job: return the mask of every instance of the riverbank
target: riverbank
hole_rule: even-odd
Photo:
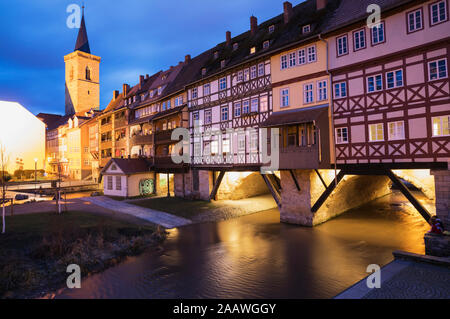
[[[135,224],[108,216],[76,211],[70,211],[62,214],[48,213],[30,214],[6,217],[7,233],[0,236],[2,248],[0,252],[0,298],[35,298],[63,287],[68,275],[66,271],[68,265],[75,264],[80,266],[82,279],[117,264],[126,257],[140,254],[149,247],[157,245],[165,239],[166,232],[150,224]]]
[[[271,209],[277,208],[277,205],[270,194],[237,200],[227,200],[211,201],[211,202],[196,200],[193,201],[175,197],[160,197],[147,199],[126,201],[132,204],[138,206],[165,212],[174,215],[191,220],[194,223],[213,222],[217,222],[248,215]]]

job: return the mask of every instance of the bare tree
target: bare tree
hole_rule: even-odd
[[[7,184],[11,177],[6,170],[7,170],[8,162],[9,162],[9,158],[6,152],[6,148],[4,144],[0,142],[0,168],[1,174],[0,178],[1,186],[2,210],[2,233],[3,235],[6,231],[6,226],[5,219],[6,211],[5,204],[6,200]]]

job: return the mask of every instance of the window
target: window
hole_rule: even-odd
[[[446,1],[444,0],[431,4],[430,8],[430,12],[431,18],[430,16],[431,25],[434,25],[443,22],[447,20],[447,14]]]
[[[396,122],[392,122],[388,123],[388,136],[389,140],[402,140],[405,138],[404,131],[404,122],[402,121],[398,121]]]
[[[259,99],[257,98],[253,99],[251,101],[251,112],[258,112],[258,105]]]
[[[362,49],[366,47],[365,30],[364,28],[353,33],[354,51],[356,51]]]
[[[432,118],[433,136],[448,136],[450,135],[449,124],[450,120],[450,116],[446,116],[436,117]]]
[[[334,97],[337,98],[342,98],[347,96],[346,82],[339,82],[341,83],[336,83],[334,86]]]
[[[397,71],[387,72],[386,74],[387,89],[394,88],[403,86],[403,71],[401,70],[395,70]]]
[[[162,91],[162,87],[158,87],[158,95],[161,95]]]
[[[314,102],[313,101],[313,85],[312,83],[310,84],[305,84],[304,87],[304,102],[305,104]]]
[[[297,137],[298,135],[297,126],[289,126],[287,129],[287,146],[297,146]]]
[[[221,63],[221,68],[224,68],[226,63],[225,60],[222,60]]]
[[[122,189],[121,184],[121,176],[116,176],[116,190],[120,190],[119,191]]]
[[[254,54],[256,51],[256,47],[252,47],[250,50],[250,54]]]
[[[382,90],[382,76],[381,74],[379,75],[371,76],[367,78],[367,88],[368,92],[373,92]]]
[[[288,64],[287,55],[283,55],[282,57],[281,55],[281,67],[282,71],[283,69],[287,69],[288,68]]]
[[[221,91],[226,89],[227,88],[226,77],[222,78],[219,81],[219,88]]]
[[[239,46],[239,44],[238,43],[234,43],[233,46],[233,51],[237,50]]]
[[[199,112],[194,112],[193,115],[193,120],[195,121],[199,120]]]
[[[151,92],[150,90],[150,98],[153,98],[154,94],[154,93],[153,89]]]
[[[91,72],[89,68],[90,67],[86,67],[85,72],[85,79],[87,80],[91,80]]]
[[[202,76],[206,75],[206,68],[202,68]]]
[[[383,123],[379,123],[377,124],[370,124],[369,127],[369,141],[374,142],[379,141],[383,141],[384,139]]]
[[[298,51],[298,64],[301,65],[306,63],[306,50],[304,49],[302,49]]]
[[[222,152],[225,153],[229,153],[230,151],[230,140],[228,139],[223,139],[222,142]]]
[[[316,60],[316,47],[314,46],[310,46],[312,47],[308,47],[308,63],[315,62]]]
[[[309,33],[310,31],[310,25],[305,25],[304,27],[303,25],[302,32],[303,33]]]
[[[228,107],[222,107],[221,112],[221,121],[227,121],[228,119]]]
[[[339,56],[346,55],[348,52],[348,40],[347,35],[343,35],[345,36],[338,37],[337,40],[337,55]]]
[[[198,91],[196,87],[192,89],[192,99],[196,99],[198,96]]]
[[[434,61],[428,63],[429,75],[429,80],[435,80],[445,78],[447,77],[447,63],[446,59],[443,59]]]
[[[343,127],[341,128],[336,128],[336,143],[339,144],[348,143],[348,129],[347,127]]]
[[[245,69],[244,72],[244,81],[248,81],[249,79],[249,69]]]
[[[107,188],[108,190],[112,190],[113,188],[113,176],[108,176],[107,181]]]
[[[270,26],[269,27],[269,33],[273,33],[275,29],[275,27],[276,26],[272,25]]]
[[[247,100],[243,102],[242,113],[245,114],[249,113],[250,106],[250,102],[251,101]]]
[[[238,137],[238,151],[245,151],[246,146],[245,135],[241,134],[239,134]]]
[[[211,154],[214,155],[218,153],[218,141],[211,141]]]
[[[217,59],[219,55],[219,53],[220,52],[216,51],[214,53],[214,59]]]
[[[318,93],[317,100],[320,101],[326,100],[328,99],[327,88],[327,82],[328,81],[325,80],[317,82],[317,89]]]
[[[268,41],[264,41],[263,44],[263,49],[265,49],[269,48],[270,44],[270,41],[266,40]]]
[[[258,135],[256,134],[251,134],[250,145],[250,149],[253,153],[254,152],[258,151]]]
[[[197,142],[195,142],[194,145],[194,156],[201,156],[201,144]]]
[[[239,71],[237,75],[237,82],[242,82],[243,80],[243,71]]]
[[[283,89],[281,89],[281,95],[280,93],[281,99],[281,107],[288,107],[289,105],[289,89],[287,88]]]
[[[258,76],[264,76],[265,71],[265,67],[264,63],[260,63],[258,66]]]
[[[260,112],[264,112],[268,111],[268,97],[266,96],[262,96],[260,99]]]
[[[175,98],[175,107],[177,107],[183,105],[183,96],[178,96],[180,97]]]
[[[204,113],[205,120],[205,124],[211,124],[212,122],[212,112],[209,108],[209,110],[205,110],[205,115]]]
[[[408,32],[409,33],[417,31],[422,29],[423,27],[422,10],[421,8],[407,14]]]
[[[255,65],[251,67],[250,74],[251,79],[253,79],[257,77],[257,66]]]
[[[294,67],[296,64],[296,52],[293,52],[289,53],[289,67]]]
[[[240,102],[236,102],[234,105],[234,116],[236,117],[240,117],[241,115],[241,104]]]
[[[372,39],[372,45],[374,45],[382,43],[385,41],[384,22],[381,22],[377,25],[372,27],[371,31]]]
[[[208,83],[209,84],[204,84],[203,87],[203,96],[209,95],[211,93],[210,90],[210,84]]]

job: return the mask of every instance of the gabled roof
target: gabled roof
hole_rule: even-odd
[[[84,13],[84,6],[83,8],[83,12],[79,30],[77,39],[74,51],[81,51],[90,54],[90,50],[87,33],[85,24]]]
[[[48,127],[53,126],[54,123],[59,121],[63,116],[58,114],[40,113],[35,116],[38,118]]]
[[[112,158],[105,166],[100,173],[101,175],[105,174],[109,167],[113,164],[117,165],[124,174],[129,175],[139,173],[149,172],[152,164],[149,160],[142,158]]]

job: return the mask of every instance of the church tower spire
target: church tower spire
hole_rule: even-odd
[[[78,35],[74,51],[80,51],[91,54],[88,39],[85,22],[84,15],[84,4],[82,7],[82,17],[81,21]]]

